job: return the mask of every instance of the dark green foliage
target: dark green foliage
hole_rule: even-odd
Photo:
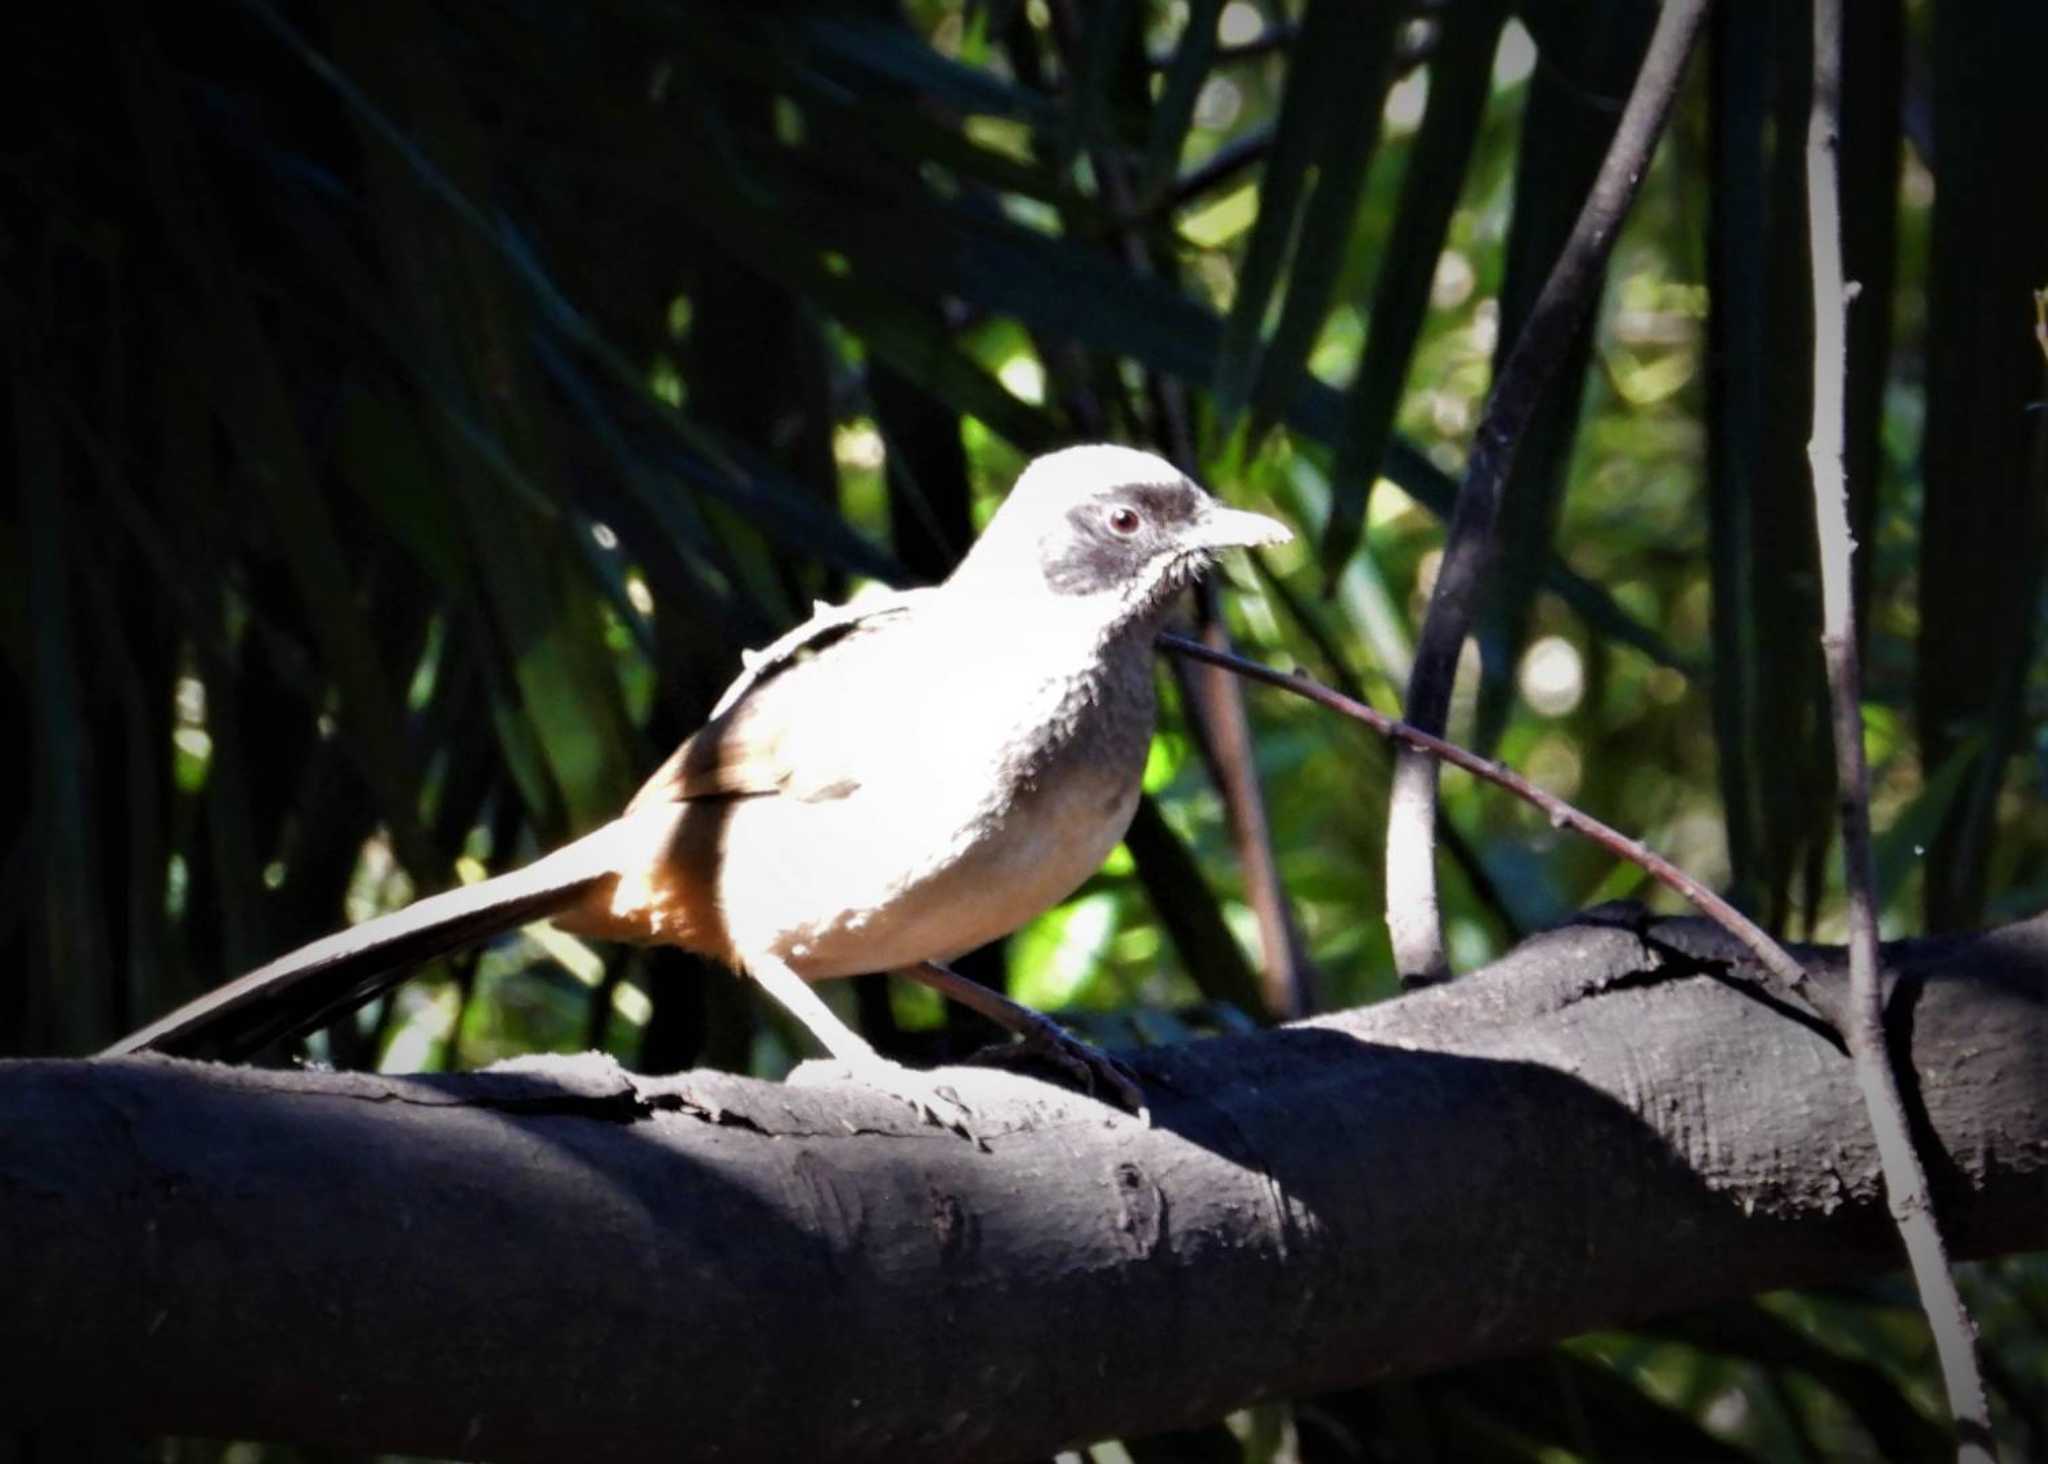
[[[1536,70],[1521,120],[1525,141],[1519,152],[1500,301],[1500,327],[1492,363],[1499,374],[1577,218],[1579,207],[1597,175],[1646,44],[1654,11],[1635,0],[1612,0],[1608,3],[1548,7],[1537,36],[1556,63]],[[1522,658],[1545,547],[1555,535],[1566,470],[1570,462],[1593,331],[1591,320],[1574,335],[1565,359],[1524,434],[1503,494],[1497,533],[1503,551],[1473,632],[1481,653],[1482,677],[1475,740],[1484,749],[1497,742],[1514,698],[1514,671]]]
[[[1357,550],[1376,466],[1385,457],[1395,414],[1430,298],[1430,290],[1458,194],[1446,181],[1464,175],[1490,89],[1493,59],[1506,11],[1501,4],[1479,3],[1447,9],[1428,73],[1431,92],[1404,177],[1399,203],[1375,283],[1367,345],[1359,360],[1332,471],[1334,498],[1321,549],[1325,571],[1335,576]]]
[[[0,1052],[79,1052],[282,949],[453,879],[519,862],[606,817],[701,718],[750,647],[868,579],[940,579],[1029,453],[1104,434],[1177,451],[1224,495],[1286,515],[1303,533],[1225,597],[1237,641],[1393,705],[1484,392],[1577,212],[1639,58],[1653,5],[1288,3],[526,4],[104,3],[0,22],[11,126],[0,160],[0,589],[0,950]],[[1806,463],[1810,314],[1804,235],[1805,5],[1725,6],[1610,267],[1606,294],[1516,460],[1473,696],[1452,729],[1629,829],[1793,934],[1840,935]],[[2048,508],[2048,373],[2030,292],[2048,286],[2047,10],[1863,0],[1849,7],[1841,158],[1851,309],[1848,456],[1887,934],[2035,911],[2048,897],[2041,611]],[[1924,1458],[1937,1440],[1924,1335],[1885,1297],[1790,1299],[1731,1311],[1132,1444],[1138,1459],[1266,1456],[1293,1430],[1305,1458],[1820,1457],[1841,1446]],[[1118,1041],[1171,1040],[1266,1015],[1237,852],[1197,747],[1172,710],[1128,846],[1077,897],[974,966]],[[773,1074],[800,1052],[735,982],[680,954],[629,955],[514,939],[434,969],[313,1045],[338,1064],[471,1065],[534,1047],[602,1046],[658,1069],[703,1062]],[[1249,696],[1278,869],[1331,1006],[1392,991],[1380,905],[1385,756],[1309,710]],[[1532,926],[1640,880],[1460,778],[1443,802],[1452,953],[1468,966]],[[2048,1390],[2040,1268],[2023,1262],[1974,1279],[2003,1427],[2038,1453]],[[878,982],[857,1003],[880,1042],[938,1059],[986,1035]]]
[[[2048,284],[2048,192],[2014,183],[2034,140],[2048,128],[2048,92],[2027,60],[2048,45],[2048,11],[2019,2],[1993,7],[2000,24],[1970,23],[1939,9],[1933,29],[1936,194],[1929,265],[1927,399],[1916,702],[1917,728],[1930,769],[1958,757],[1970,766],[1930,848],[1924,912],[1931,929],[1962,928],[1982,919],[1993,896],[1994,835],[2005,765],[2024,735],[2030,660],[2041,644],[2042,578],[2048,527],[2048,351],[2031,335],[2033,293]]]

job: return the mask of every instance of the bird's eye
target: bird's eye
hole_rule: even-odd
[[[1109,512],[1107,521],[1112,530],[1119,535],[1128,536],[1136,533],[1141,526],[1142,520],[1137,510],[1126,505],[1118,505]]]

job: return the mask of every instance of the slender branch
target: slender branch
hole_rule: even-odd
[[[1645,173],[1707,8],[1707,0],[1666,0],[1605,160],[1571,233],[1504,365],[1478,429],[1418,645],[1406,702],[1407,717],[1416,727],[1440,734],[1445,726],[1457,663],[1494,555],[1499,501],[1522,434],[1591,303],[1614,237]],[[1407,976],[1436,980],[1448,975],[1435,874],[1436,772],[1432,760],[1404,747],[1397,755],[1391,800],[1386,867],[1388,922],[1398,967]]]
[[[1189,715],[1200,723],[1201,743],[1224,804],[1227,822],[1261,940],[1261,989],[1267,1014],[1282,1020],[1295,1020],[1315,1010],[1317,983],[1278,868],[1256,768],[1249,722],[1237,682],[1220,671],[1190,666],[1179,680]],[[1204,643],[1226,654],[1231,652],[1228,631],[1207,595],[1198,629]]]
[[[1638,867],[1683,897],[1747,948],[1781,988],[1781,995],[1794,997],[1836,1026],[1835,1002],[1811,980],[1802,965],[1776,940],[1716,893],[1653,850],[1534,784],[1500,762],[1479,755],[1298,674],[1285,673],[1172,633],[1162,633],[1156,640],[1161,648],[1294,693],[1319,705],[1363,723],[1417,755],[1452,764],[1523,799],[1543,811],[1554,828],[1570,828]]]
[[[1849,992],[1840,1027],[1852,1057],[1881,1160],[1890,1203],[1930,1323],[1959,1437],[1959,1460],[1988,1461],[1995,1457],[1986,1397],[1976,1355],[1974,1326],[1956,1286],[1888,1051],[1878,949],[1879,925],[1869,818],[1868,772],[1864,753],[1852,571],[1854,550],[1844,476],[1846,313],[1857,287],[1844,281],[1836,171],[1841,77],[1841,0],[1814,0],[1813,81],[1805,155],[1814,316],[1812,432],[1808,449],[1815,507],[1823,597],[1822,647],[1829,685],[1849,930]]]
[[[1145,223],[1163,214],[1177,210],[1228,182],[1247,169],[1263,161],[1271,151],[1275,135],[1272,128],[1266,127],[1244,134],[1225,143],[1169,185],[1159,196],[1145,202],[1130,223]]]

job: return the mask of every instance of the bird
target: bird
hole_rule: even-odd
[[[1281,543],[1292,535],[1277,519],[1224,505],[1160,455],[1129,447],[1090,443],[1032,460],[952,573],[938,586],[880,592],[828,607],[760,651],[750,651],[708,720],[659,767],[616,819],[522,868],[435,896],[313,942],[195,999],[113,1044],[104,1056],[147,1052],[235,1058],[318,1028],[399,983],[411,966],[544,917],[574,936],[678,946],[713,958],[755,982],[828,1052],[832,1070],[909,1102],[926,1120],[968,1132],[964,1107],[952,1091],[881,1056],[831,1011],[812,983],[864,973],[896,971],[982,1012],[1142,1113],[1143,1096],[1130,1072],[1035,1011],[956,974],[944,963],[1015,930],[1077,889],[1122,838],[1136,809],[1156,712],[1152,643],[1182,594],[1225,550]]]

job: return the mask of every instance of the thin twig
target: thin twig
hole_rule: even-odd
[[[1879,924],[1868,808],[1868,775],[1864,751],[1852,571],[1854,549],[1844,476],[1846,313],[1856,287],[1844,281],[1836,175],[1841,59],[1841,0],[1816,0],[1813,15],[1813,78],[1805,161],[1814,307],[1812,432],[1808,450],[1814,497],[1823,595],[1822,647],[1829,685],[1848,914],[1849,994],[1839,1027],[1848,1046],[1875,1136],[1890,1202],[1930,1324],[1959,1437],[1959,1460],[1994,1459],[1987,1401],[1975,1352],[1976,1333],[1953,1276],[1887,1048],[1884,997],[1878,961]]]
[[[1285,673],[1172,633],[1162,633],[1156,640],[1161,648],[1294,693],[1324,707],[1359,721],[1419,755],[1451,764],[1510,792],[1542,810],[1553,828],[1570,828],[1644,871],[1686,899],[1743,944],[1781,989],[1779,995],[1794,998],[1833,1024],[1836,1004],[1784,947],[1720,896],[1662,856],[1522,777],[1507,766],[1469,751],[1298,674]]]
[[[1169,180],[1168,186],[1135,208],[1135,215],[1123,221],[1142,225],[1170,212],[1175,212],[1235,178],[1238,174],[1263,161],[1272,150],[1275,134],[1270,126],[1231,139],[1176,179]]]
[[[1405,706],[1412,724],[1439,734],[1446,724],[1457,663],[1495,552],[1499,499],[1525,427],[1590,305],[1614,237],[1646,170],[1707,7],[1707,0],[1667,0],[1598,176],[1567,241],[1508,356],[1477,431],[1417,649]],[[1396,756],[1388,829],[1386,885],[1389,930],[1398,966],[1404,976],[1438,979],[1448,975],[1435,874],[1436,775],[1434,762],[1405,747]]]
[[[1316,979],[1277,864],[1257,772],[1249,721],[1236,681],[1218,671],[1190,666],[1180,679],[1187,711],[1202,733],[1200,740],[1223,801],[1233,846],[1259,933],[1261,986],[1267,1014],[1282,1020],[1295,1020],[1316,1010]],[[1231,653],[1228,633],[1210,595],[1205,595],[1198,629],[1204,643],[1225,654]]]

